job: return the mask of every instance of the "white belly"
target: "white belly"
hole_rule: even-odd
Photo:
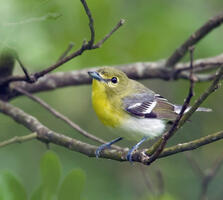
[[[125,122],[120,128],[125,130],[125,133],[123,133],[123,137],[124,137],[127,139],[133,140],[137,140],[137,141],[143,138],[144,137],[153,138],[159,136],[165,131],[166,123],[164,120],[156,119],[140,118],[136,118],[132,117],[126,121]]]

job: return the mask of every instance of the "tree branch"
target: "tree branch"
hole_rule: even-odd
[[[114,66],[113,67],[123,70],[130,78],[137,79],[152,79],[156,78],[166,80],[172,80],[185,79],[189,80],[189,72],[188,74],[189,63],[180,63],[173,69],[166,68],[164,65],[164,61],[159,61],[157,62],[146,62],[132,63],[124,65]],[[35,84],[31,84],[24,82],[18,82],[11,84],[12,88],[15,87],[20,88],[30,93],[34,93],[39,92],[52,90],[63,87],[88,84],[92,81],[91,80],[87,72],[90,70],[94,70],[98,68],[92,68],[90,69],[78,70],[67,72],[58,72],[50,74],[44,75],[46,76],[40,78]],[[220,67],[223,63],[223,54],[213,57],[209,58],[201,59],[194,61],[194,72],[199,71],[199,72],[215,69]],[[209,81],[215,79],[215,74],[194,74],[195,80],[196,82]],[[16,91],[12,91],[8,96],[9,99],[15,97],[19,95]]]
[[[193,68],[193,57],[194,47],[190,47],[190,85],[189,89],[188,94],[179,114],[171,127],[168,132],[164,133],[160,141],[158,141],[158,145],[156,144],[155,143],[156,148],[154,152],[152,154],[149,158],[147,162],[146,160],[147,165],[149,165],[157,159],[163,150],[168,141],[175,133],[179,128],[179,124],[186,110],[187,109],[194,94],[194,87]]]
[[[189,152],[187,152],[184,154],[187,159],[187,160],[190,164],[195,173],[200,177],[198,178],[202,178],[204,177],[204,173],[203,171],[196,160],[193,158]]]
[[[122,18],[113,29],[106,35],[105,36],[102,40],[100,40],[97,44],[93,45],[93,48],[100,48],[105,41],[112,36],[112,34],[118,30],[125,22],[124,18],[123,20]]]
[[[91,145],[75,139],[56,132],[48,128],[41,123],[34,117],[26,113],[22,110],[8,103],[1,100],[0,101],[0,112],[1,112],[7,115],[33,132],[36,132],[38,140],[48,143],[53,143],[67,148],[74,151],[79,152],[86,155],[90,157],[95,157],[95,152],[97,148],[97,146]],[[117,160],[126,160],[124,154],[123,156],[123,152],[127,154],[127,151],[115,150],[110,150],[102,153],[101,154],[102,157]]]
[[[221,67],[215,78],[213,82],[207,90],[196,100],[194,104],[189,110],[189,111],[184,114],[177,125],[177,126],[172,132],[173,127],[173,125],[171,130],[170,128],[170,133],[168,132],[171,136],[181,127],[183,126],[183,125],[191,116],[197,109],[208,97],[211,94],[219,87],[219,82],[221,79],[223,75],[223,67]],[[164,136],[154,144],[153,145],[150,149],[145,152],[148,156],[152,155],[149,159],[145,159],[144,163],[145,162],[149,164],[152,162],[154,162],[157,157],[158,157],[157,154],[159,154],[162,150],[164,144],[165,147],[165,140],[166,134],[164,134]],[[201,142],[203,142],[202,140]],[[157,153],[156,151],[157,149]]]
[[[179,127],[181,127],[191,116],[198,108],[208,97],[209,96],[220,87],[220,85],[219,83],[223,76],[223,67],[222,65],[216,76],[214,80],[208,89],[196,100],[194,104],[186,114],[185,112],[185,114],[182,118],[179,124]]]
[[[16,90],[22,94],[26,96],[39,104],[51,113],[56,117],[60,119],[77,131],[86,137],[91,139],[95,141],[104,144],[102,143],[106,143],[106,142],[90,134],[81,128],[76,124],[73,122],[67,117],[63,115],[53,108],[51,106],[41,99],[21,89],[17,88],[14,89]]]
[[[223,133],[221,132],[192,141],[183,144],[179,144],[168,148],[164,148],[167,141],[189,118],[206,99],[210,94],[216,90],[223,75],[223,70],[222,66],[223,60],[223,54],[216,57],[195,61],[192,67],[192,59],[190,65],[187,63],[178,64],[173,68],[167,68],[166,66],[171,58],[166,61],[168,62],[163,61],[143,63],[137,63],[121,66],[118,67],[126,72],[129,77],[134,79],[155,78],[160,78],[165,80],[178,79],[182,78],[191,80],[191,84],[189,93],[179,116],[168,133],[163,135],[163,140],[153,145],[153,147],[148,150],[140,150],[133,154],[133,160],[145,164],[150,164],[158,158],[172,155],[181,152],[191,150],[223,138]],[[10,76],[0,81],[0,85],[13,82],[14,81],[27,81],[11,84],[11,89],[18,88],[17,90],[24,91],[23,94],[27,94],[53,113],[57,116],[59,116],[64,119],[64,115],[62,117],[45,103],[33,97],[30,93],[48,90],[71,85],[77,85],[90,83],[90,79],[87,73],[87,70],[83,70],[65,73],[62,72],[53,74],[47,74],[77,56],[81,55],[84,51],[98,48],[125,22],[122,20],[114,27],[112,31],[101,40],[95,44],[95,34],[93,18],[85,0],[81,0],[82,3],[89,20],[89,27],[91,35],[88,42],[84,41],[81,47],[77,51],[66,56],[53,65],[39,72],[33,74],[29,77],[34,77],[37,82],[33,85],[25,82],[31,82],[28,77],[29,73],[24,76]],[[9,116],[19,123],[23,124],[27,128],[37,134],[37,139],[49,143],[53,143],[84,154],[90,157],[95,157],[95,151],[97,147],[58,133],[48,128],[38,121],[37,119],[12,105],[0,100],[0,111]],[[172,65],[176,64],[180,58],[184,56],[188,47],[197,42],[214,28],[218,26],[223,22],[223,12],[222,14],[210,20],[185,42],[178,50],[176,54],[173,54]],[[196,74],[192,75],[192,68],[193,66],[195,72],[202,72],[220,67],[222,67],[216,77],[214,75],[214,80],[212,84],[201,96],[187,113],[183,115],[193,95],[193,85],[194,81],[205,81],[213,79],[213,74],[204,75]],[[121,161],[126,161],[126,157],[127,151],[123,149],[113,149],[111,150],[106,150],[101,153],[101,157]],[[20,93],[14,89],[8,96],[10,99],[16,96]],[[145,156],[145,152],[152,157]],[[6,141],[5,145],[11,144]],[[191,72],[187,72],[190,68]],[[69,121],[65,120],[69,125]],[[158,150],[154,146],[159,147]],[[15,142],[15,139],[10,140]]]
[[[22,110],[6,102],[0,100],[0,112],[4,113],[33,132],[36,132],[37,136],[37,139],[44,142],[51,143],[64,147],[73,151],[79,152],[90,157],[96,157],[95,154],[97,147],[64,135],[51,130],[42,124],[34,117],[26,113]],[[185,143],[176,145],[165,149],[163,151],[159,156],[159,158],[170,156],[180,152],[189,151],[219,140],[223,139],[223,131],[217,133],[203,137],[199,139]],[[127,161],[126,158],[128,151],[124,149],[122,150],[111,149],[107,149],[100,153],[100,158],[104,158],[119,161]],[[145,164],[143,156],[142,156],[145,149],[140,150],[142,151],[138,151],[133,155],[138,158],[133,161],[140,162]]]
[[[222,152],[221,154],[212,165],[212,166],[206,169],[207,170],[202,170],[199,165],[199,164],[189,153],[185,153],[187,159],[191,165],[194,170],[195,174],[197,174],[201,180],[201,185],[200,200],[205,200],[209,199],[207,197],[208,188],[211,182],[216,176],[217,173],[220,169],[223,163],[223,156]]]
[[[64,59],[72,49],[74,47],[74,43],[72,42],[70,42],[67,48],[59,58],[57,62],[59,62],[59,61]]]
[[[0,85],[4,85],[12,82],[19,81],[24,81],[30,83],[36,82],[40,77],[42,77],[47,74],[59,67],[65,63],[78,56],[82,55],[85,51],[90,50],[92,50],[101,47],[102,44],[114,33],[124,24],[124,20],[122,18],[115,27],[100,41],[96,44],[94,44],[95,37],[94,22],[92,16],[92,15],[85,0],[81,0],[81,2],[84,8],[85,12],[88,17],[89,21],[89,26],[90,32],[91,34],[90,39],[87,43],[85,40],[82,45],[78,50],[71,54],[65,57],[54,64],[39,72],[30,75],[26,73],[27,71],[25,68],[23,69],[26,75],[24,76],[9,76],[5,78],[0,81]]]
[[[39,104],[47,110],[56,117],[60,119],[70,126],[71,127],[79,132],[79,133],[88,138],[99,143],[103,144],[107,143],[107,142],[89,133],[73,122],[67,117],[63,115],[59,112],[53,108],[51,106],[41,99],[21,89],[17,88],[14,89],[16,90],[22,94],[26,96]],[[112,145],[112,147],[119,149],[121,149],[121,148],[115,145]]]
[[[176,49],[172,55],[168,58],[165,65],[168,67],[174,67],[174,66],[186,53],[187,52],[189,47],[194,45],[207,35],[209,33],[216,28],[222,24],[223,20],[223,12],[220,13],[220,14],[214,17],[209,20],[202,26],[191,35],[180,47]]]
[[[201,147],[202,146],[215,142],[219,140],[223,139],[223,131],[219,131],[219,132],[211,134],[207,136],[202,137],[198,139],[194,140],[184,143],[180,143],[171,147],[165,148],[161,154],[160,157],[164,157],[178,153],[186,151],[189,151],[194,150]]]
[[[205,200],[209,199],[207,197],[208,188],[211,182],[216,176],[216,175],[222,166],[223,162],[223,156],[222,156],[223,154],[221,154],[216,160],[211,167],[205,170],[205,174],[202,180],[202,185],[200,197],[201,200]]]
[[[90,39],[87,44],[86,46],[88,46],[88,48],[91,48],[94,43],[95,37],[94,22],[90,9],[89,9],[87,4],[85,0],[81,0],[81,2],[85,10],[86,15],[87,14],[89,21],[90,34],[91,33]]]
[[[11,144],[17,143],[21,143],[32,140],[32,139],[36,139],[37,138],[37,134],[35,132],[24,136],[16,136],[8,140],[1,142],[0,143],[0,148],[3,147],[4,147]]]

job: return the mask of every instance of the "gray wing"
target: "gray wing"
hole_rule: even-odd
[[[125,110],[126,111],[132,115],[136,116],[137,117],[146,117],[147,115],[151,115],[152,111],[156,105],[157,103],[154,92],[150,94],[148,93],[139,93],[141,94],[136,94],[132,96],[128,96],[123,99],[123,106]]]
[[[176,119],[177,114],[174,109],[174,105],[170,103],[164,98],[161,96],[157,94],[151,93],[139,93],[141,94],[136,94],[130,97],[130,96],[124,98],[123,100],[123,104],[124,110],[128,112],[130,114],[136,117],[143,118],[154,118],[170,120],[171,121]]]

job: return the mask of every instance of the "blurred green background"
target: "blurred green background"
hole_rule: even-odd
[[[220,12],[223,6],[222,0],[184,0],[180,1],[176,0],[105,0],[101,1],[87,0],[95,21],[96,40],[100,39],[122,18],[126,19],[126,24],[105,43],[100,49],[86,52],[81,56],[60,67],[57,71],[66,71],[105,65],[112,65],[143,61],[153,61],[168,57],[189,35],[211,17]],[[83,40],[89,37],[88,19],[79,0],[0,0],[0,51],[5,45],[15,48],[19,54],[21,59],[30,72],[36,72],[55,62],[68,46],[69,42],[74,42],[77,49]],[[84,198],[88,200],[104,199],[109,200],[127,200],[146,199],[153,194],[148,188],[144,177],[151,181],[155,194],[159,191],[157,170],[161,170],[164,181],[164,193],[168,194],[168,199],[197,199],[200,192],[200,179],[194,172],[183,153],[159,160],[151,166],[147,167],[136,164],[123,163],[109,160],[90,158],[75,152],[50,144],[51,149],[56,152],[60,159],[63,168],[62,177],[75,168],[81,168],[86,174],[86,183],[84,191]],[[84,129],[104,139],[109,140],[115,137],[112,132],[103,126],[96,117],[91,105],[91,89],[89,85],[71,87],[37,94],[55,108],[70,118]],[[0,170],[8,169],[17,176],[24,186],[29,196],[33,192],[40,181],[39,161],[42,156],[47,149],[45,145],[37,141],[33,141],[22,144],[16,144],[0,149]],[[218,89],[203,105],[211,108],[215,111],[211,113],[196,113],[192,118],[192,123],[187,123],[169,143],[169,145],[188,141],[221,130],[222,126],[222,89]],[[24,97],[19,97],[11,102],[36,117],[43,123],[53,130],[94,144],[95,143],[81,136],[74,130],[55,118],[38,105]],[[188,89],[188,81],[167,82],[160,80],[145,80],[141,82],[171,101],[179,104],[183,102]],[[196,46],[195,58],[214,56],[222,52],[222,44],[223,26],[211,33]],[[193,152],[192,156],[197,160],[203,170],[208,167],[222,152],[222,141],[208,145]],[[1,141],[16,135],[20,136],[30,133],[22,126],[17,124],[7,117],[0,114],[0,137]],[[222,199],[222,188],[223,170],[221,170],[210,186],[208,192],[210,199]],[[209,83],[200,83],[195,85],[196,95],[194,99],[205,90]],[[129,146],[134,144],[124,140],[120,145]],[[21,73],[20,68],[16,67],[15,73]]]

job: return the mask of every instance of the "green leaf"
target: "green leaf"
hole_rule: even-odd
[[[81,198],[81,196],[85,182],[85,173],[80,169],[76,169],[74,170],[73,170],[67,175],[62,183],[61,187],[59,191],[58,200],[80,200]]]
[[[14,176],[9,172],[5,171],[6,172],[1,172],[0,177],[0,200],[19,200],[17,199],[26,200],[27,198],[27,196],[24,188],[22,184],[18,181],[16,177]]]
[[[42,185],[43,199],[50,200],[56,195],[54,194],[56,194],[59,182],[61,173],[61,167],[59,159],[57,155],[53,152],[51,151],[49,151],[45,153],[41,161],[40,167],[41,169],[42,181]]]
[[[4,191],[2,187],[0,185],[0,200],[4,200],[5,199],[4,196]]]
[[[166,193],[162,195],[159,195],[155,196],[157,195],[153,196],[149,195],[149,194],[142,198],[141,200],[176,200],[176,198],[171,195],[167,193]]]
[[[33,200],[42,200],[43,198],[43,192],[41,184],[32,194],[30,199]]]

